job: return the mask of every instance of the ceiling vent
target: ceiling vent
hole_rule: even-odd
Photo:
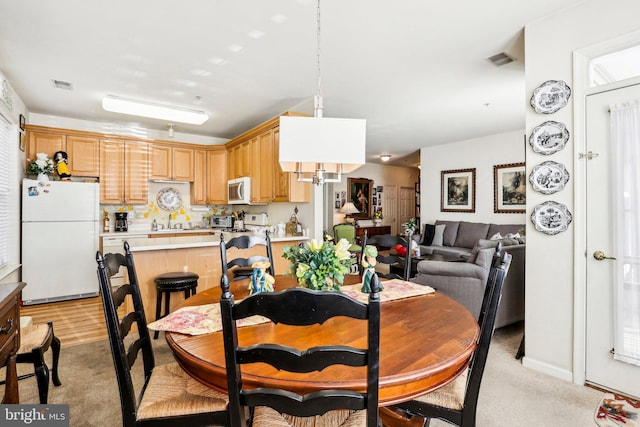
[[[505,52],[501,52],[501,53],[496,54],[488,58],[487,59],[496,66],[502,66],[512,62],[516,60]]]
[[[52,80],[52,81],[55,88],[66,90],[73,90],[72,84],[68,82],[57,80]]]

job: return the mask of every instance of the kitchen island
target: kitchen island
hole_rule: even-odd
[[[219,246],[220,242],[220,232],[197,236],[166,237],[156,238],[139,238],[133,237],[128,241],[134,260],[144,306],[148,322],[155,320],[156,300],[156,289],[154,279],[159,274],[176,271],[189,271],[199,274],[198,287],[198,292],[220,285],[220,280],[222,272]],[[276,274],[284,274],[290,262],[282,257],[284,247],[295,245],[307,240],[307,237],[295,236],[293,237],[275,237],[271,239]],[[171,312],[184,300],[184,296],[179,292],[171,294]],[[262,247],[247,249],[243,256],[264,254]],[[224,232],[225,242],[236,236],[250,234],[248,233],[230,233]],[[228,258],[235,258],[234,252],[238,250],[232,247],[228,252]]]

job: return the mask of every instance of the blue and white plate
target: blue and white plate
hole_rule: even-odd
[[[537,113],[551,114],[566,106],[571,95],[571,90],[567,84],[563,81],[557,80],[550,80],[545,82],[535,89],[531,98],[530,104]]]

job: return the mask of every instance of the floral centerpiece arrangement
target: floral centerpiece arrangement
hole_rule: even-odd
[[[373,214],[373,219],[378,219],[382,220],[383,218],[382,208],[380,207],[378,207]]]
[[[26,171],[28,175],[47,175],[52,174],[54,170],[54,166],[53,162],[46,153],[36,153],[36,159],[32,161],[29,159],[27,159],[29,163],[28,163]]]
[[[350,267],[355,261],[348,250],[351,245],[346,239],[341,239],[336,245],[331,241],[319,242],[313,239],[300,246],[285,247],[283,251],[283,257],[292,262],[286,274],[296,277],[301,286],[316,290],[334,290],[339,291],[344,279],[344,275],[349,272]]]

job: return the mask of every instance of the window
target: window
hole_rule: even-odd
[[[0,164],[6,166],[0,168],[0,267],[8,263],[9,256],[8,253],[9,229],[9,173],[7,165],[10,164],[9,155],[9,122],[0,114]]]

